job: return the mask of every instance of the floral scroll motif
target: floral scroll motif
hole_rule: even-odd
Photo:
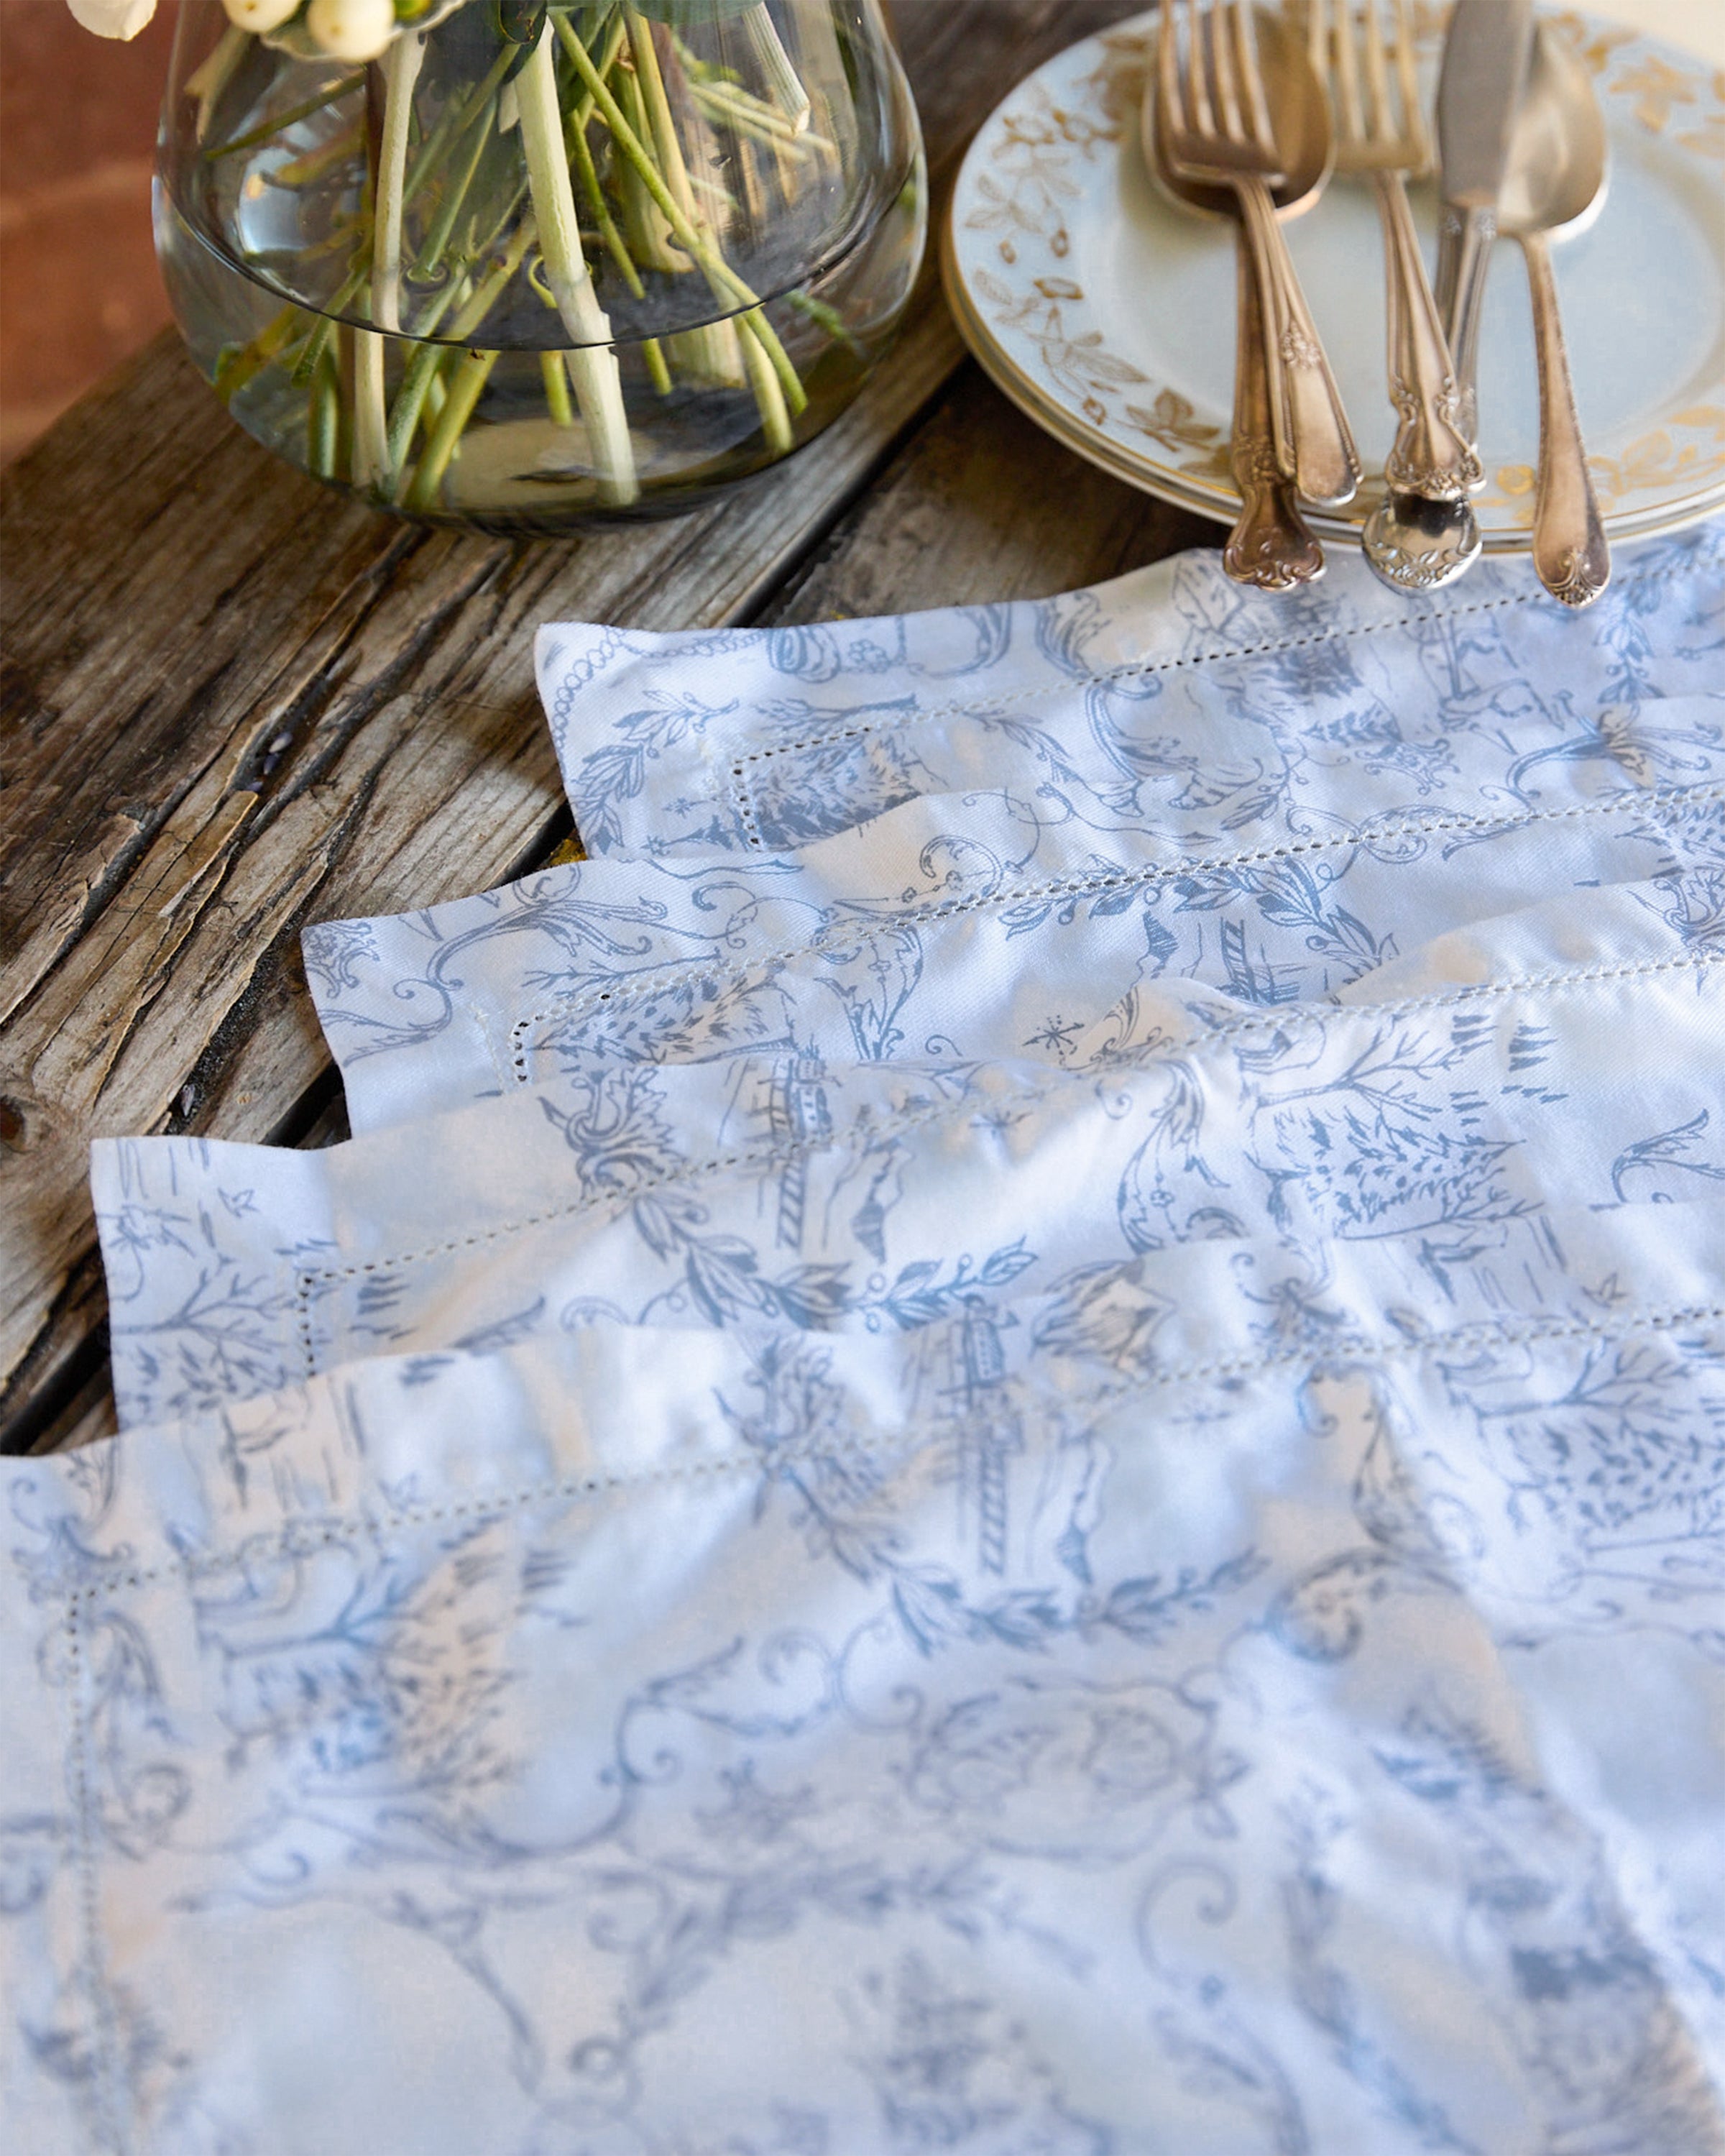
[[[1110,196],[1115,164],[1132,153],[1151,58],[1153,17],[1100,36],[1028,81],[979,139],[961,185],[954,233],[965,235],[963,284],[1000,353],[1004,379],[1024,382],[1029,403],[1105,438],[1117,470],[1141,467],[1147,484],[1163,473],[1209,504],[1235,495],[1221,381],[1198,401],[1161,378],[1159,361],[1112,345],[1096,301],[1107,270],[1088,265],[1078,240],[1124,211]],[[1708,161],[1694,179],[1725,164],[1725,75],[1573,9],[1550,18],[1583,56],[1618,133],[1645,131],[1683,158]],[[1662,513],[1682,514],[1725,482],[1725,401],[1705,378],[1690,385],[1686,409],[1649,408],[1626,426],[1593,437],[1590,462],[1603,506],[1649,527]],[[1523,532],[1532,525],[1538,477],[1528,465],[1499,463],[1479,506],[1496,533]],[[1439,0],[1417,0],[1414,34],[1432,64],[1450,12]],[[1370,509],[1369,490],[1353,515]]]
[[[1628,444],[1620,456],[1589,455],[1589,469],[1602,503],[1613,506],[1640,490],[1708,484],[1725,460],[1725,406],[1698,405],[1672,414],[1672,427],[1692,431],[1702,439],[1681,439],[1670,429],[1659,429]],[[1502,495],[1531,506],[1537,485],[1537,473],[1531,466],[1518,465],[1502,467],[1495,476]]]
[[[978,269],[970,280],[999,327],[1034,345],[1042,375],[1097,429],[1149,438],[1182,472],[1228,484],[1226,430],[1199,419],[1190,402],[1170,388],[1158,388],[1137,366],[1107,349],[1099,331],[1070,328],[1065,311],[1085,303],[1085,289],[1071,277],[1043,270],[1021,283],[1040,249],[1059,266],[1070,256],[1068,209],[1083,193],[1070,173],[1074,154],[1086,160],[1117,152],[1142,82],[1145,50],[1142,38],[1126,35],[1106,39],[1102,64],[1076,85],[1077,102],[1058,101],[1043,82],[1032,82],[1024,103],[1004,116],[1000,136],[975,184],[976,202],[963,219],[965,229],[996,234],[995,253],[1006,276]]]

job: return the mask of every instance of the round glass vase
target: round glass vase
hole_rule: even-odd
[[[289,462],[382,510],[491,530],[544,531],[691,507],[793,452],[841,412],[880,359],[911,292],[926,234],[926,177],[916,113],[875,0],[182,0],[159,145],[156,241],[170,298],[193,356],[236,420]],[[331,41],[374,56],[342,59]]]

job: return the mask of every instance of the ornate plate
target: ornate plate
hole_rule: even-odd
[[[999,387],[1059,440],[1121,477],[1184,506],[1231,521],[1238,502],[1226,470],[1233,377],[1234,262],[1229,232],[1171,206],[1152,186],[1137,146],[1137,112],[1154,13],[1077,44],[1027,78],[984,124],[966,157],[951,206],[944,254],[947,290],[966,341]],[[1589,228],[1553,249],[1577,394],[1608,534],[1621,539],[1671,529],[1725,506],[1725,72],[1618,23],[1570,13],[1556,18],[1587,54],[1606,115],[1613,162],[1606,203]],[[1289,230],[1290,245],[1332,361],[1368,471],[1380,465],[1395,424],[1385,390],[1383,261],[1375,205],[1365,185],[1337,180]],[[1499,247],[1482,325],[1479,370],[1481,447],[1490,482],[1476,505],[1486,548],[1526,552],[1534,502],[1538,411],[1530,311],[1517,250]],[[1307,512],[1314,528],[1332,537],[1356,533],[1378,495],[1371,482],[1344,511]],[[1416,0],[1427,66],[1434,77],[1443,8]],[[1414,189],[1416,219],[1434,234],[1436,197],[1427,186]]]

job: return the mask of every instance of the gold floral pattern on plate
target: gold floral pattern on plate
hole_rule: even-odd
[[[1237,496],[1229,465],[1228,382],[1218,377],[1213,398],[1160,374],[1106,332],[1081,259],[1086,219],[1125,214],[1110,193],[1122,157],[1132,156],[1155,18],[1147,15],[1081,43],[1023,82],[979,132],[959,179],[947,236],[947,284],[966,341],[1004,391],[1067,445],[1151,490],[1214,515],[1231,515]],[[1671,409],[1648,408],[1630,429],[1599,429],[1590,462],[1609,529],[1636,533],[1674,526],[1725,503],[1725,337],[1706,367]],[[1692,177],[1714,189],[1725,155],[1725,73],[1616,24],[1569,10],[1556,18],[1580,46],[1596,79],[1615,139],[1632,130],[1683,160],[1705,160]],[[1530,461],[1490,457],[1488,488],[1477,501],[1487,547],[1497,551],[1526,551],[1537,479]],[[1332,536],[1355,532],[1382,490],[1369,480],[1353,506],[1312,518]],[[1414,18],[1431,64],[1448,11],[1439,0],[1420,0]]]

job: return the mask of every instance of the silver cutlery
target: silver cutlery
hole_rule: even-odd
[[[1250,0],[1165,0],[1160,22],[1155,89],[1157,136],[1168,168],[1180,179],[1231,188],[1237,200],[1260,295],[1272,428],[1279,467],[1307,500],[1325,506],[1342,506],[1357,491],[1361,467],[1340,396],[1276,218],[1271,188],[1285,181],[1298,142],[1322,140],[1324,166],[1329,162],[1329,120],[1322,85],[1294,40],[1266,41],[1264,50],[1275,62],[1268,73],[1260,66],[1257,26]]]
[[[1533,564],[1545,589],[1568,607],[1585,607],[1604,592],[1610,576],[1609,554],[1587,464],[1567,358],[1548,242],[1574,233],[1592,220],[1604,198],[1609,168],[1604,123],[1585,61],[1553,24],[1538,26],[1525,97],[1517,121],[1499,203],[1497,228],[1502,235],[1519,240],[1525,259],[1532,305],[1540,404],[1538,480],[1533,536]]]
[[[1434,591],[1453,583],[1471,567],[1481,552],[1482,542],[1473,509],[1466,499],[1437,500],[1391,490],[1368,516],[1362,535],[1362,548],[1369,567],[1385,583],[1399,591]]]
[[[1230,579],[1269,591],[1286,590],[1322,577],[1325,565],[1322,547],[1300,514],[1293,485],[1280,470],[1272,431],[1270,385],[1258,280],[1247,248],[1237,249],[1237,346],[1230,471],[1242,499],[1242,510],[1224,547],[1224,569]]]
[[[1389,487],[1436,501],[1456,499],[1476,489],[1484,476],[1474,444],[1460,429],[1458,386],[1420,251],[1404,182],[1430,170],[1430,142],[1418,96],[1411,0],[1308,0],[1308,43],[1314,67],[1328,83],[1334,130],[1336,172],[1368,177],[1374,186],[1384,237],[1389,391],[1400,422],[1384,470]]]
[[[1479,317],[1497,223],[1498,199],[1529,65],[1533,23],[1532,0],[1456,0],[1444,49],[1435,111],[1443,208],[1440,228],[1436,297],[1458,382],[1458,423],[1469,440],[1478,440],[1476,367]]]
[[[1292,483],[1280,465],[1271,420],[1271,374],[1255,259],[1232,189],[1180,177],[1169,167],[1155,124],[1154,79],[1147,84],[1140,116],[1142,146],[1150,173],[1163,192],[1186,208],[1231,223],[1235,232],[1237,266],[1236,364],[1230,468],[1243,506],[1224,548],[1224,570],[1235,581],[1270,591],[1282,591],[1322,576],[1325,564],[1322,548],[1300,515]],[[1316,145],[1290,142],[1289,171],[1274,195],[1274,208],[1280,217],[1296,213],[1316,198],[1327,175],[1322,141]],[[1289,34],[1271,16],[1258,26],[1267,49]]]
[[[1443,53],[1437,105],[1443,208],[1435,300],[1455,385],[1445,409],[1457,434],[1475,451],[1473,486],[1484,478],[1477,457],[1477,402],[1475,382],[1478,323],[1497,225],[1498,197],[1525,77],[1532,37],[1532,0],[1457,0]],[[1469,502],[1457,495],[1399,488],[1393,483],[1364,526],[1362,549],[1379,578],[1398,589],[1430,591],[1453,583],[1470,567],[1482,547],[1476,521]]]

